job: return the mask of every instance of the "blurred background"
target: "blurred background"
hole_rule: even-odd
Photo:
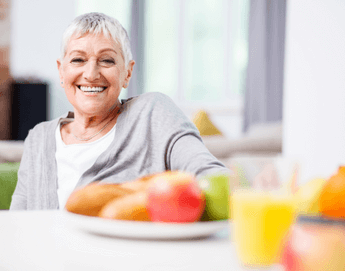
[[[121,99],[153,91],[163,92],[170,96],[200,130],[205,123],[219,131],[216,140],[205,136],[205,143],[216,156],[225,161],[234,155],[261,156],[283,156],[294,158],[303,163],[302,180],[315,176],[331,174],[340,164],[345,162],[345,88],[345,37],[343,30],[345,23],[345,2],[340,0],[159,0],[0,0],[0,66],[1,70],[0,103],[0,140],[23,140],[31,128],[40,121],[54,119],[72,109],[59,82],[56,61],[60,54],[61,37],[65,29],[77,15],[92,11],[103,12],[118,19],[127,30],[131,40],[133,55],[136,62],[134,76],[128,89],[121,92]],[[201,123],[196,119],[203,116]]]
[[[237,138],[241,132],[243,99],[248,52],[248,20],[249,0],[219,1],[206,0],[196,1],[165,0],[161,1],[151,0],[54,0],[50,1],[38,0],[8,0],[9,6],[9,17],[10,73],[16,79],[36,79],[48,83],[47,100],[47,118],[52,119],[61,115],[71,108],[59,83],[56,60],[59,56],[62,35],[65,29],[76,16],[91,11],[103,12],[118,19],[128,32],[131,39],[133,54],[136,62],[134,79],[129,90],[122,90],[121,99],[151,91],[158,91],[168,94],[189,115],[202,108],[214,113],[216,122],[223,126],[224,133]]]

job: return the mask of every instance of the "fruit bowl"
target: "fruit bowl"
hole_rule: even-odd
[[[345,270],[345,219],[333,218],[320,215],[302,215],[297,218],[296,225],[292,228],[288,239],[283,250],[281,262],[286,271],[321,270],[336,271],[341,270]]]

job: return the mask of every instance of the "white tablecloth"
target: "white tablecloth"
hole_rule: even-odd
[[[229,229],[223,230],[212,236],[203,239],[179,241],[161,241],[118,238],[93,234],[70,227],[66,217],[62,211],[0,211],[0,270],[13,271],[42,270],[46,271],[77,270],[87,271],[116,270],[165,271],[175,270],[179,271],[196,270],[201,271],[220,270],[241,270],[240,266],[235,253],[234,245],[230,240]]]

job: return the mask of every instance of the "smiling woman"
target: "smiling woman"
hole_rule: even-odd
[[[66,144],[80,143],[82,141],[92,141],[96,140],[109,131],[116,122],[116,117],[119,109],[118,98],[122,89],[128,86],[132,73],[135,62],[130,60],[131,56],[127,34],[118,21],[114,21],[113,28],[110,23],[112,19],[102,20],[102,16],[96,13],[92,13],[92,18],[83,15],[78,17],[65,33],[63,40],[62,52],[61,57],[57,61],[60,77],[61,85],[65,90],[67,98],[74,108],[75,120],[74,122],[64,125],[61,130],[62,138]],[[94,24],[90,23],[93,18]]]
[[[39,124],[32,129],[25,141],[25,148],[18,174],[18,182],[12,198],[11,209],[53,209],[64,208],[66,201],[74,189],[97,181],[101,183],[122,183],[146,175],[171,170],[186,171],[199,177],[214,172],[229,172],[226,168],[208,152],[201,139],[198,130],[166,95],[158,93],[148,93],[132,98],[119,101],[120,90],[129,85],[135,63],[132,56],[127,32],[118,21],[102,13],[87,13],[76,18],[64,33],[61,55],[57,62],[61,85],[65,90],[66,95],[74,110],[57,119]]]
[[[61,83],[65,90],[69,102],[73,105],[75,117],[75,121],[64,126],[61,131],[62,137],[66,144],[80,143],[81,139],[88,139],[91,135],[90,142],[96,140],[111,129],[112,125],[108,125],[110,122],[116,123],[117,108],[119,107],[118,98],[122,88],[126,88],[130,80],[134,64],[133,59],[126,65],[122,54],[121,46],[116,42],[110,39],[103,34],[86,34],[81,37],[72,36],[68,43],[63,61],[57,60]],[[97,136],[93,136],[103,125],[107,125]]]

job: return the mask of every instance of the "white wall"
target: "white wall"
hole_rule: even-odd
[[[288,0],[287,7],[286,52],[283,119],[284,123],[283,142],[283,156],[299,159],[302,167],[301,176],[302,183],[314,177],[328,177],[334,173],[340,164],[345,164],[345,29],[345,1],[339,0]]]
[[[11,40],[10,69],[12,74],[15,78],[22,77],[37,77],[49,83],[49,107],[48,118],[50,119],[59,116],[72,108],[66,98],[64,91],[59,85],[59,80],[56,60],[59,56],[61,39],[63,32],[68,25],[74,18],[76,13],[75,8],[75,0],[16,0],[12,0],[11,11]]]

